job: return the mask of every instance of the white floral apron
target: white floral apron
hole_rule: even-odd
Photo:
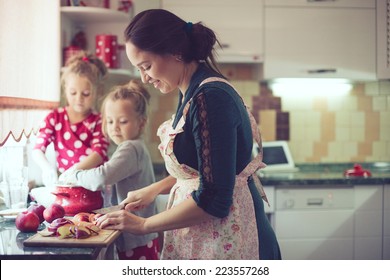
[[[164,232],[164,247],[160,258],[164,259],[259,259],[259,241],[255,214],[252,197],[247,183],[248,177],[253,175],[260,168],[266,167],[262,160],[262,152],[252,160],[236,178],[233,194],[233,202],[228,216],[224,218],[213,218],[198,225]],[[184,164],[180,164],[173,153],[173,143],[177,134],[182,133],[186,115],[189,109],[191,99],[186,105],[183,111],[183,115],[174,130],[172,126],[174,116],[159,127],[157,134],[161,140],[159,149],[165,161],[166,168],[169,174],[178,180],[171,190],[168,202],[167,209],[174,207],[183,201],[191,197],[191,193],[199,188],[199,172]],[[255,120],[247,107],[250,118],[254,140],[261,146],[261,137]],[[260,193],[265,201],[267,201],[264,191],[257,176],[253,176]],[[210,82],[217,81],[228,83],[225,79],[217,78],[209,78],[203,81],[200,85]]]

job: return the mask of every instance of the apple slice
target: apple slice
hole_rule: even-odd
[[[73,233],[71,231],[72,224],[66,224],[57,228],[57,236],[61,239],[73,237]]]
[[[92,236],[92,234],[94,235],[98,235],[100,230],[100,228],[94,224],[93,224],[89,226],[86,226],[86,228],[90,230],[91,234]]]
[[[84,239],[89,237],[90,235],[91,237],[91,232],[87,227],[81,226],[76,226],[74,227],[75,237],[77,239]]]
[[[38,231],[38,235],[39,234],[44,237],[54,236],[55,234],[55,232],[49,231],[48,228],[46,228],[40,231]]]

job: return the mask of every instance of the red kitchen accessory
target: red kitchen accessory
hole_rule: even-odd
[[[70,57],[77,54],[83,50],[80,47],[76,46],[69,46],[64,48],[63,61],[63,65],[66,66],[66,64],[68,61]]]
[[[349,169],[344,172],[344,176],[348,178],[351,177],[369,177],[371,176],[371,172],[368,170],[363,169],[361,165],[357,164],[354,164],[354,168],[353,169]]]
[[[92,210],[98,209],[103,206],[103,197],[101,191],[96,191],[94,192],[86,189],[80,186],[68,186],[60,185],[56,186],[56,190],[51,193],[56,196],[55,203],[59,204],[64,207],[66,215],[72,216],[80,212],[92,212]]]
[[[102,34],[100,35],[96,35],[95,39],[96,49],[96,55],[105,63],[107,67],[112,69],[116,69],[119,67],[118,62],[117,40],[117,36],[113,35],[110,35]]]

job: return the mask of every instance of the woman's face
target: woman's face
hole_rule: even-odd
[[[168,93],[180,87],[183,71],[183,64],[175,55],[167,55],[163,56],[142,50],[138,48],[130,42],[126,42],[126,51],[128,58],[133,66],[134,66],[139,70],[141,77],[143,83],[149,83],[151,84],[162,93]]]

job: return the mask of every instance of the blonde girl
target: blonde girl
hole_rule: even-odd
[[[104,162],[107,158],[108,141],[102,132],[102,122],[100,113],[95,110],[95,106],[98,95],[98,90],[101,83],[107,72],[104,62],[93,55],[83,52],[69,59],[62,76],[61,81],[67,104],[66,106],[52,110],[45,118],[39,132],[33,152],[33,157],[42,170],[42,180],[45,186],[53,186],[57,181],[57,174],[63,172],[72,167],[78,169],[88,169],[98,166]],[[56,166],[52,166],[49,162],[45,154],[47,148],[50,143],[53,143],[56,155]]]
[[[117,146],[115,151],[109,161],[98,167],[93,169],[82,171],[70,171],[63,174],[59,179],[69,183],[77,183],[88,189],[93,191],[100,190],[104,190],[106,185],[113,185],[111,203],[116,206],[127,197],[128,192],[138,190],[155,182],[153,167],[150,155],[144,142],[142,136],[147,120],[147,107],[150,96],[148,92],[142,86],[139,82],[132,80],[128,84],[114,88],[107,96],[104,101],[102,106],[103,124],[103,130]],[[124,232],[116,243],[118,255],[118,259],[158,259],[158,237],[157,233],[151,233],[143,235],[136,235]],[[146,207],[142,209],[135,210],[134,213],[145,218],[156,214],[156,206],[154,201]]]

